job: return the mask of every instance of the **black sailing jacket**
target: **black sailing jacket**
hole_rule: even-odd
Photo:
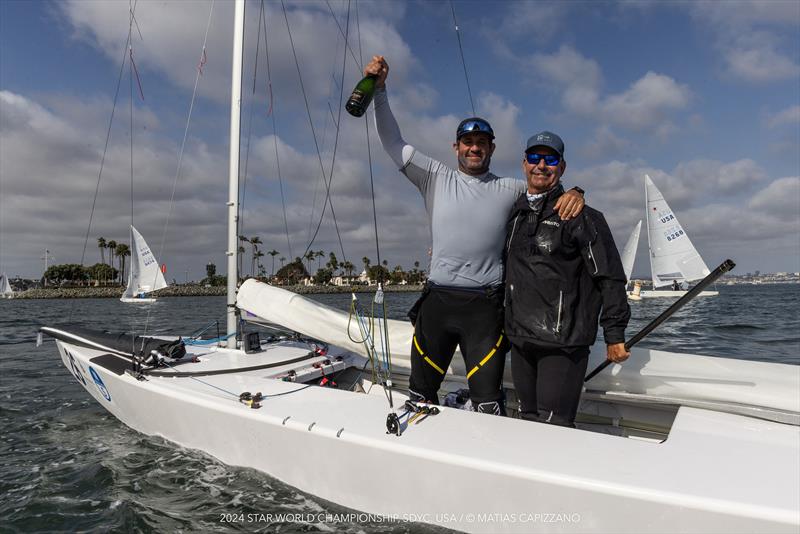
[[[545,347],[576,347],[593,345],[597,335],[598,315],[606,343],[625,342],[624,334],[630,315],[625,288],[626,278],[614,240],[602,213],[586,206],[575,220],[562,221],[553,207],[565,190],[560,184],[532,209],[524,193],[514,205],[508,222],[505,254],[506,288],[505,330],[509,339],[516,344],[528,342]]]

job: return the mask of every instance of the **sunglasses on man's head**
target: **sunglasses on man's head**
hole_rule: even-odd
[[[491,127],[487,122],[480,120],[471,120],[473,121],[468,121],[460,125],[457,132],[457,138],[459,138],[463,135],[474,132],[481,133],[486,133],[494,137],[493,131]]]
[[[555,166],[559,164],[561,160],[560,155],[547,155],[532,153],[526,153],[526,159],[529,165],[538,165],[541,160],[544,160],[547,166]]]

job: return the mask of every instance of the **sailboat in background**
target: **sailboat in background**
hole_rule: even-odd
[[[632,273],[638,246],[642,221],[639,220],[626,243],[621,254],[621,258],[626,279],[626,289],[631,280]],[[634,297],[633,292],[628,292],[629,298],[636,300],[641,300],[638,291]],[[640,292],[641,286],[640,284],[633,287],[638,287]]]
[[[641,284],[635,281],[633,290],[629,294],[630,300],[639,300],[643,298],[670,297],[680,297],[687,293],[682,284],[704,279],[710,271],[661,193],[655,185],[649,175],[645,175],[645,198],[650,259],[653,290],[641,290]],[[633,233],[623,252],[623,264],[629,282],[636,253],[636,244],[632,245]],[[718,296],[718,291],[701,291],[698,296]],[[634,231],[637,243],[641,221]],[[671,285],[673,289],[657,289]]]
[[[4,271],[0,276],[0,298],[14,298],[14,293],[13,289],[10,284],[9,279]]]
[[[141,234],[131,225],[131,263],[127,287],[120,300],[126,303],[151,303],[156,302],[156,298],[146,296],[152,292],[167,287],[161,268]]]

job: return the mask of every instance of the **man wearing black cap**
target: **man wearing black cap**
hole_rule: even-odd
[[[565,192],[559,181],[565,170],[564,143],[558,135],[546,130],[530,137],[522,164],[528,187],[513,206],[507,226],[506,255],[506,297],[505,330],[512,345],[511,354],[512,372],[521,418],[564,426],[573,426],[579,402],[590,350],[597,336],[598,320],[603,327],[608,359],[615,362],[623,362],[629,355],[624,345],[626,328],[630,315],[625,289],[626,277],[614,240],[602,213],[586,206],[576,218],[563,222],[553,209]]]
[[[503,273],[502,256],[505,225],[509,210],[526,185],[514,178],[501,178],[488,172],[494,147],[494,132],[487,121],[475,116],[459,123],[453,147],[458,161],[457,171],[425,155],[404,141],[390,108],[385,88],[388,65],[382,56],[375,56],[364,72],[378,76],[374,101],[376,123],[382,145],[401,171],[422,193],[430,220],[432,239],[431,265],[427,284],[422,296],[409,314],[415,326],[411,358],[410,391],[414,399],[438,403],[438,391],[457,345],[465,359],[471,401],[476,411],[504,415],[502,380],[507,344],[503,331]],[[572,191],[559,203],[558,208],[565,218],[577,215],[583,207],[582,195]]]

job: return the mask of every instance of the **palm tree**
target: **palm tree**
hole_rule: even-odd
[[[320,250],[321,251],[317,251],[315,254],[318,260],[318,270],[322,269],[321,268],[321,258],[325,256],[325,255],[324,251]]]
[[[329,253],[329,260],[326,265],[327,267],[331,269],[331,270],[334,275],[336,271],[340,266],[340,265],[336,256],[334,252]]]
[[[284,263],[286,259],[284,256],[281,256],[279,259],[279,260],[281,263],[281,269],[284,265]]]
[[[109,250],[110,257],[109,260],[109,265],[113,267],[115,253],[117,246],[117,242],[113,240],[111,240],[107,242],[106,246]]]
[[[368,270],[371,262],[369,258],[365,256],[366,257],[362,257],[362,262],[364,265],[365,270],[369,271]]]
[[[254,255],[254,259],[258,268],[258,274],[263,276],[263,270],[264,272],[263,266],[261,263],[260,258],[264,256],[266,254],[265,253],[259,250],[257,250]]]
[[[347,273],[348,277],[352,277],[352,272],[354,268],[354,265],[348,260],[344,262],[343,262],[341,266],[344,270]]]
[[[255,237],[250,238],[249,242],[251,243],[252,247],[252,253],[253,255],[251,259],[251,274],[255,277],[256,254],[258,251],[258,245],[263,243],[258,236],[253,236]]]
[[[116,256],[119,258],[120,264],[120,277],[121,283],[124,283],[125,277],[125,258],[130,256],[130,250],[127,244],[121,243],[116,246],[115,251]]]
[[[274,276],[275,270],[274,268],[275,256],[279,254],[279,251],[273,249],[268,252],[269,255],[272,256],[272,271],[271,276]]]
[[[106,241],[104,237],[100,237],[97,239],[98,245],[99,249],[100,247],[101,253],[101,261],[104,265],[105,263],[105,259],[104,254],[106,246]]]
[[[316,252],[309,250],[304,257],[305,261],[306,259],[308,263],[308,270],[310,274],[311,268],[311,261],[313,261],[316,257]]]

